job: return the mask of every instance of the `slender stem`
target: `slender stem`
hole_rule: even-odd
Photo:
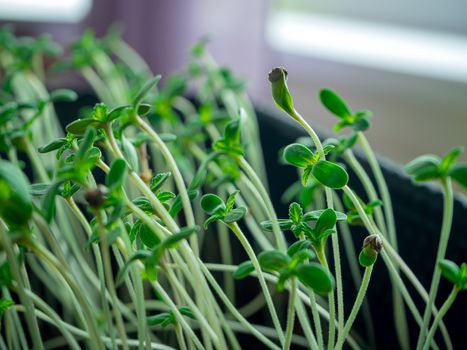
[[[245,328],[249,330],[252,335],[254,336],[264,344],[270,349],[277,350],[281,350],[278,346],[272,342],[254,327],[238,312],[237,307],[232,304],[224,292],[210,272],[207,267],[203,264],[201,268],[207,279],[213,288],[225,305],[230,312]],[[280,334],[276,330],[278,338]]]
[[[284,236],[280,229],[272,202],[267,192],[260,179],[248,162],[243,157],[239,157],[239,164],[242,169],[250,179],[257,189],[266,207],[271,220],[274,233],[276,238],[277,244],[279,249],[285,251],[287,248]]]
[[[328,345],[328,349],[332,349],[334,347],[335,335],[335,324],[333,321],[335,318],[335,305],[334,292],[333,294],[332,292],[328,294],[329,314],[330,319],[329,324],[329,332]],[[329,267],[324,250],[324,246],[321,250],[317,250],[316,252],[318,259],[323,267],[330,271]]]
[[[365,153],[376,180],[376,182],[384,204],[383,208],[387,225],[387,231],[389,240],[394,248],[398,250],[397,236],[394,216],[392,208],[392,202],[388,187],[376,157],[370,145],[365,136],[362,132],[358,132],[358,138]],[[393,284],[392,290],[393,292],[394,318],[395,326],[399,341],[403,349],[410,349],[410,337],[408,331],[408,326],[406,320],[406,314],[401,294],[398,291]]]
[[[297,284],[295,277],[291,277],[291,287],[289,292],[289,296],[287,316],[287,323],[285,335],[285,339],[283,347],[284,350],[289,350],[291,344],[293,333],[294,328],[295,312],[295,303]]]
[[[109,247],[107,241],[106,229],[103,222],[102,215],[99,210],[95,211],[96,216],[96,220],[99,228],[100,244],[106,281],[107,288],[109,292],[112,302],[113,307],[112,307],[115,319],[117,325],[117,329],[124,349],[128,350],[127,336],[125,330],[121,313],[118,304],[118,299],[114,281],[110,257]],[[100,291],[105,294],[105,290]]]
[[[434,337],[436,331],[442,319],[450,308],[455,300],[460,289],[456,286],[454,286],[451,292],[448,297],[444,303],[441,307],[438,314],[435,318],[433,322],[432,326],[429,331],[423,347],[423,350],[427,350],[429,349]]]
[[[318,311],[316,297],[315,298],[315,293],[311,290],[308,291],[309,296],[310,306],[312,314],[315,329],[318,342],[318,345],[319,349],[324,349],[324,345],[323,334],[320,316]]]
[[[88,300],[86,300],[85,296],[82,292],[81,288],[77,285],[72,276],[66,271],[65,271],[60,263],[49,251],[33,242],[28,241],[27,244],[36,254],[39,257],[45,262],[49,264],[53,269],[61,275],[73,291],[80,303],[83,311],[83,315],[86,320],[86,327],[88,328],[90,337],[90,342],[99,349],[104,350],[103,345],[100,339],[98,328],[90,307]]]
[[[177,320],[183,328],[189,335],[194,342],[196,347],[201,350],[204,350],[205,348],[184,318],[178,309],[169,296],[158,282],[152,283],[154,288],[160,295],[162,300],[167,304]]]
[[[308,316],[305,311],[305,308],[300,298],[296,298],[296,309],[297,317],[301,325],[303,331],[307,340],[309,349],[316,350],[323,349],[323,346],[319,346],[313,333],[310,325],[309,322]]]
[[[331,238],[336,280],[338,326],[339,334],[342,330],[344,319],[344,304],[341,265],[340,258],[338,234],[333,234]],[[318,136],[314,130],[298,112],[294,110],[294,119],[304,128],[311,138],[315,146],[321,161],[326,159],[324,152],[323,146]],[[329,332],[328,349],[332,349],[334,345],[336,328],[333,321],[335,316],[335,303],[333,290],[329,295],[329,308],[331,320],[329,324]],[[333,209],[334,207],[332,189],[325,187],[325,194],[327,207]],[[326,262],[327,269],[329,269]]]
[[[444,259],[449,239],[451,228],[453,213],[453,197],[451,180],[448,178],[442,181],[443,194],[444,198],[444,205],[442,226],[436,259],[435,261],[437,262]],[[423,317],[423,324],[419,336],[417,344],[417,350],[421,349],[423,345],[423,340],[427,333],[431,315],[432,306],[434,306],[441,276],[441,270],[435,265],[434,271],[430,288],[428,302],[425,309]]]
[[[185,214],[188,226],[195,226],[195,220],[191,202],[189,198],[187,188],[177,164],[170,151],[165,144],[160,138],[158,134],[141,118],[137,116],[137,125],[148,134],[158,147],[167,163],[173,175],[176,185],[181,197],[183,205],[183,209]],[[190,243],[195,254],[199,255],[199,251],[197,239],[194,234],[190,239]]]
[[[260,266],[254,251],[243,233],[237,223],[233,223],[228,225],[230,229],[234,232],[237,237],[245,250],[254,267],[256,272],[258,275],[258,279],[265,297],[268,308],[271,315],[274,326],[278,332],[279,338],[282,344],[284,344],[284,336],[271,296],[263,274]]]
[[[335,349],[338,350],[342,349],[343,344],[347,336],[350,331],[358,313],[364,299],[371,277],[373,269],[373,265],[365,268],[365,272],[363,276],[361,285],[355,301],[350,314],[346,322],[343,330],[341,334],[339,334],[338,340]]]
[[[377,228],[372,223],[352,190],[347,185],[342,189],[349,197],[356,208],[365,226],[370,233],[379,235],[383,241],[383,245],[388,254],[407,277],[408,279],[422,297],[428,306],[428,302],[429,298],[428,294],[418,279],[405,262],[399,255],[384,236],[382,236]],[[444,323],[441,323],[441,329],[448,349],[452,349],[452,343]],[[435,314],[438,312],[434,304],[432,304],[429,309],[431,313]]]
[[[37,320],[34,313],[34,307],[30,297],[27,295],[25,287],[22,280],[20,269],[18,265],[13,246],[11,242],[8,234],[5,230],[2,222],[0,220],[0,237],[1,243],[5,251],[11,268],[11,272],[18,285],[18,289],[17,291],[21,302],[24,306],[26,311],[26,321],[28,325],[32,340],[34,349],[39,350],[43,349],[42,341]]]
[[[382,250],[381,255],[388,268],[390,274],[391,274],[393,283],[395,284],[402,295],[417,324],[420,326],[422,325],[422,317],[415,304],[402,279],[399,275],[399,273],[394,266],[389,257],[386,251]],[[433,348],[437,350],[440,348],[433,342]]]
[[[179,324],[175,324],[174,327],[175,327],[175,331],[179,347],[180,347],[180,350],[187,350],[186,342],[185,341],[182,330],[181,326]]]

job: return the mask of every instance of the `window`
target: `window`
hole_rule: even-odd
[[[347,63],[374,68],[467,83],[467,38],[465,34],[467,27],[463,15],[467,9],[467,3],[462,0],[444,2],[424,1],[417,0],[409,2],[401,0],[377,4],[369,0],[352,0],[344,2],[330,1],[325,2],[293,1],[276,1],[267,22],[267,40],[274,49],[285,52],[343,63]]]
[[[25,21],[54,22],[76,23],[83,19],[88,13],[91,7],[92,0],[18,0],[0,0],[0,19],[6,20]]]

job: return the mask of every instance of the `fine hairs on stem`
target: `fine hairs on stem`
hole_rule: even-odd
[[[285,164],[296,167],[300,179],[284,193],[289,212],[281,213],[271,197],[255,111],[245,92],[243,83],[227,68],[218,66],[207,50],[205,38],[199,41],[189,53],[187,68],[160,83],[161,75],[154,76],[142,58],[113,31],[102,39],[87,31],[67,52],[68,56],[55,58],[82,75],[100,101],[62,128],[54,104],[75,101],[79,96],[69,89],[48,90],[45,83],[48,75],[44,65],[56,44],[45,38],[18,39],[9,28],[0,29],[0,75],[9,78],[0,94],[0,317],[4,327],[0,330],[0,348],[10,349],[63,347],[99,349],[238,350],[254,345],[274,350],[304,349],[323,350],[360,349],[396,345],[392,339],[374,339],[380,322],[372,317],[369,296],[377,276],[375,264],[386,265],[392,288],[397,340],[402,349],[410,346],[409,332],[402,331],[412,316],[419,328],[418,349],[454,349],[445,320],[459,293],[467,288],[467,266],[446,259],[453,213],[452,182],[467,186],[467,166],[457,161],[463,148],[453,148],[444,157],[423,156],[406,165],[406,171],[416,182],[437,181],[444,192],[444,215],[431,285],[428,291],[401,256],[390,193],[377,159],[364,134],[370,126],[370,111],[352,111],[341,97],[328,88],[320,91],[320,101],[338,120],[335,130],[348,128],[352,132],[322,141],[312,126],[314,122],[298,113],[287,85],[287,71],[281,67],[272,70],[269,77],[274,102],[302,128],[308,137],[284,146],[280,155]],[[438,309],[437,296],[441,277],[454,285],[451,293]],[[360,313],[366,324],[367,334],[356,334]],[[349,178],[362,184],[363,192],[358,194],[349,184]],[[345,284],[344,267],[349,265],[353,283]],[[363,236],[361,244],[354,245],[354,225]],[[361,144],[364,158],[355,156],[354,145]],[[366,173],[363,162],[370,164],[371,174]],[[188,87],[192,97],[185,97]]]

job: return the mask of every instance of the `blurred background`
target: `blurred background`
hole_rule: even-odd
[[[119,23],[124,28],[124,37],[147,61],[155,73],[167,74],[183,68],[190,47],[203,35],[208,35],[210,42],[209,49],[219,64],[231,67],[235,73],[248,82],[248,93],[257,104],[272,105],[266,76],[270,68],[277,65],[287,66],[289,73],[289,84],[295,98],[296,107],[316,126],[322,129],[330,129],[336,120],[321,107],[318,98],[319,88],[329,87],[337,91],[356,109],[368,108],[374,112],[373,124],[367,135],[379,153],[399,163],[405,163],[421,153],[443,154],[454,145],[467,145],[467,22],[465,18],[467,7],[465,0],[430,1],[414,0],[410,1],[396,0],[376,4],[369,0],[328,1],[286,0],[246,0],[226,1],[204,0],[191,1],[177,0],[0,0],[0,24],[13,24],[18,34],[31,35],[50,33],[55,40],[65,45],[77,39],[86,28],[93,28],[98,35],[103,35],[112,23]],[[84,90],[83,82],[71,80],[60,84]]]

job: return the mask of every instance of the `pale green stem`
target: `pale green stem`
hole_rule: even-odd
[[[454,286],[451,292],[448,297],[444,303],[441,307],[438,314],[435,318],[433,322],[432,326],[429,331],[423,347],[423,350],[427,350],[429,349],[434,337],[436,331],[442,319],[450,308],[455,300],[460,289],[456,286]]]
[[[428,294],[416,276],[400,256],[390,243],[378,230],[372,223],[368,217],[354,193],[349,187],[345,186],[344,191],[349,197],[356,208],[363,221],[364,225],[370,233],[379,235],[383,241],[383,245],[391,258],[396,262],[398,266],[418,292],[428,306]],[[441,329],[448,349],[452,349],[452,344],[448,333],[444,323],[441,323]],[[438,311],[433,303],[430,308],[432,314],[437,314]]]
[[[161,285],[157,282],[151,284],[156,291],[161,295],[161,300],[165,302],[168,306],[171,311],[174,315],[177,321],[182,327],[189,336],[199,350],[204,350],[205,348],[184,318],[180,312],[177,307],[173,302],[170,297],[165,291]]]
[[[180,350],[187,350],[186,342],[185,341],[182,330],[181,326],[179,324],[175,324],[174,326],[178,344],[180,348]]]
[[[392,206],[392,202],[389,190],[378,162],[372,149],[364,134],[359,131],[358,136],[361,146],[365,153],[376,180],[376,182],[384,204],[383,208],[387,225],[387,231],[389,240],[396,251],[398,250],[397,238],[395,222]],[[408,331],[407,319],[402,297],[393,284],[392,291],[393,289],[394,321],[396,330],[400,344],[403,349],[410,349],[410,337]]]
[[[280,250],[285,251],[287,247],[283,233],[280,229],[272,202],[267,191],[263,185],[260,179],[248,162],[243,157],[239,157],[238,160],[240,166],[245,173],[255,186],[259,193],[268,211],[268,213],[272,223],[272,227],[276,238],[277,245]]]
[[[182,200],[184,211],[188,226],[194,226],[195,224],[194,214],[185,183],[177,164],[166,144],[162,141],[157,133],[141,118],[137,116],[137,125],[150,136],[153,141],[158,147],[167,163],[171,171]],[[197,239],[194,234],[190,239],[190,243],[195,254],[199,255],[199,251]]]
[[[95,210],[96,218],[99,230],[101,253],[102,254],[104,270],[107,288],[109,292],[112,302],[112,307],[117,327],[117,330],[122,343],[124,349],[128,350],[127,338],[126,334],[120,309],[118,305],[118,299],[114,281],[111,263],[109,248],[107,241],[106,229],[103,222],[102,216],[99,210]],[[102,290],[101,293],[105,294],[105,290]]]
[[[263,292],[265,296],[266,302],[275,328],[278,333],[281,343],[284,344],[284,335],[271,296],[263,274],[255,253],[253,249],[243,233],[237,223],[233,223],[228,225],[231,230],[237,237],[245,250],[255,269],[258,275],[258,279]]]
[[[213,288],[225,305],[230,312],[245,328],[249,330],[252,335],[254,336],[270,349],[276,350],[280,350],[280,348],[272,342],[254,327],[238,312],[237,307],[233,305],[225,294],[223,290],[216,281],[208,269],[205,265],[201,265],[201,268],[207,279]],[[277,333],[279,337],[280,333]]]
[[[311,326],[309,322],[308,316],[305,311],[305,308],[300,298],[296,298],[296,309],[297,317],[302,327],[302,329],[304,333],[308,343],[308,348],[314,350],[318,350],[323,348],[322,346],[320,347],[317,342],[315,337],[311,329]]]
[[[72,333],[81,338],[92,340],[92,336],[87,332],[70,324],[63,321],[62,323],[64,327],[68,329]],[[53,320],[43,312],[35,309],[36,316],[40,319],[51,324],[54,324]],[[151,343],[151,349],[158,350],[176,350],[169,346],[163,344]],[[101,336],[97,343],[92,344],[100,344],[102,340],[102,342],[110,345],[111,342],[109,337]],[[129,339],[128,342],[130,346],[135,347],[139,346],[139,340]],[[14,306],[18,311],[25,312],[23,305],[16,305]],[[117,344],[120,345],[122,343],[120,339],[117,339]]]
[[[338,328],[339,334],[342,330],[344,319],[344,302],[340,256],[339,247],[339,242],[337,234],[331,236],[333,256],[335,268],[337,303]],[[321,161],[326,159],[324,152],[323,146],[318,136],[314,130],[298,112],[294,110],[293,118],[304,128],[311,138],[315,146]],[[329,332],[328,349],[332,349],[334,347],[335,337],[335,325],[333,321],[330,321],[329,326]],[[333,199],[332,190],[325,186],[325,194],[327,207],[333,209]],[[329,307],[331,320],[335,318],[334,292],[332,291],[329,295]]]
[[[205,269],[216,271],[229,271],[233,273],[237,270],[238,266],[236,265],[228,265],[208,263],[203,266],[203,271],[207,271]],[[297,297],[303,302],[310,307],[310,298],[305,292],[298,288]],[[346,340],[351,347],[356,350],[360,350],[360,347],[353,337],[349,334]],[[320,305],[316,304],[319,314],[325,319],[329,321],[329,312]],[[263,273],[264,277],[266,281],[273,283],[277,283],[278,277],[274,275],[267,273]],[[257,277],[256,271],[253,271],[250,276]],[[308,288],[303,287],[304,290],[308,290]],[[236,307],[232,305],[232,309]],[[286,288],[290,288],[287,285]],[[337,323],[336,319],[334,322]]]
[[[63,326],[63,321],[57,313],[42,299],[31,291],[25,291],[31,298],[38,307],[40,309],[53,321],[54,325],[58,328],[65,338],[72,349],[78,350],[81,349],[76,341],[67,328]]]
[[[287,321],[286,326],[285,339],[283,347],[284,350],[289,350],[291,344],[293,333],[294,328],[295,312],[295,301],[297,285],[295,277],[291,277],[291,286],[289,291],[289,295],[287,315]]]
[[[107,88],[105,84],[95,71],[90,67],[84,67],[81,69],[81,73],[83,76],[91,86],[96,93],[99,98],[99,100],[105,102],[106,105],[111,106],[115,105],[113,98],[109,93]]]
[[[365,268],[365,272],[363,276],[362,283],[353,306],[350,314],[345,324],[343,331],[339,335],[335,349],[337,350],[341,350],[345,340],[351,329],[354,322],[359,311],[363,301],[370,281],[373,268],[373,265],[369,265],[371,266]]]
[[[34,307],[30,297],[27,295],[25,287],[22,280],[20,269],[18,265],[13,246],[11,243],[8,233],[5,229],[3,224],[0,220],[0,239],[10,265],[10,269],[13,277],[16,281],[18,285],[18,295],[21,302],[24,306],[26,311],[26,321],[28,325],[33,344],[35,350],[43,350],[42,340],[40,334],[38,323],[34,313]]]
[[[95,320],[91,311],[90,306],[84,295],[81,290],[80,286],[78,286],[71,275],[67,271],[63,270],[63,266],[61,264],[49,251],[42,247],[32,242],[28,242],[28,244],[33,251],[45,262],[46,262],[57,272],[62,276],[73,291],[74,292],[82,307],[83,313],[86,320],[86,326],[89,330],[90,340],[97,349],[103,350],[103,345],[99,339],[100,339],[98,328]]]
[[[399,272],[395,268],[388,255],[386,251],[383,250],[381,253],[382,258],[387,266],[389,271],[393,278],[393,283],[395,283],[399,289],[407,305],[418,325],[421,326],[422,324],[422,317],[402,280],[403,279],[399,276]],[[437,350],[440,348],[433,342],[433,348]]]
[[[443,218],[441,231],[436,258],[436,263],[443,259],[444,259],[450,235],[453,213],[453,197],[452,186],[450,178],[446,178],[442,183],[444,201]],[[419,336],[417,344],[417,350],[421,349],[423,345],[423,340],[427,333],[429,324],[431,317],[431,310],[435,303],[441,276],[441,270],[435,265],[434,271],[430,288],[428,302],[425,309],[423,317],[423,324]]]

